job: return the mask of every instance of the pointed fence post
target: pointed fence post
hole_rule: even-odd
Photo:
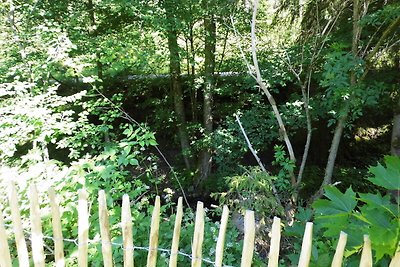
[[[112,251],[110,234],[109,227],[109,219],[106,201],[106,196],[104,190],[100,190],[98,194],[99,212],[100,234],[101,234],[102,250],[104,267],[111,267],[113,266],[112,259]]]
[[[170,259],[169,263],[169,267],[175,267],[177,266],[177,262],[179,243],[180,235],[182,218],[183,216],[183,210],[182,197],[179,197],[178,200],[177,210],[176,215],[174,229],[172,242]]]
[[[17,192],[14,184],[12,183],[10,187],[9,203],[11,210],[12,223],[14,232],[17,249],[19,265],[21,267],[29,267],[29,259],[27,247],[23,230],[19,207],[18,203]]]
[[[58,267],[65,267],[64,249],[62,231],[61,227],[60,212],[60,208],[58,203],[57,202],[56,195],[55,191],[53,187],[50,187],[48,191],[50,202],[52,217],[52,224],[54,240],[55,252],[54,251],[55,262],[55,266]]]
[[[268,258],[269,258],[268,263],[268,267],[278,267],[279,259],[280,248],[281,230],[281,219],[277,217],[274,217],[272,226],[271,235],[271,241],[270,250]]]
[[[89,230],[88,207],[88,201],[87,203],[88,194],[84,188],[78,191],[78,267],[88,267],[88,241]]]
[[[306,224],[304,236],[303,235],[302,247],[299,262],[298,267],[308,267],[310,262],[312,246],[312,235],[313,223],[311,222],[307,222]]]
[[[155,267],[156,265],[158,249],[159,226],[160,220],[160,197],[158,196],[157,195],[151,221],[151,227],[149,240],[149,249],[147,261],[147,267]]]
[[[226,232],[228,221],[229,214],[229,210],[227,206],[225,205],[224,205],[222,214],[221,219],[219,234],[217,242],[216,249],[215,266],[217,267],[221,267],[222,265],[223,258],[223,254],[225,239]]]
[[[347,241],[347,235],[346,233],[341,231],[340,233],[340,237],[337,245],[335,254],[332,262],[331,267],[341,267],[342,265],[343,257],[345,248]]]
[[[364,243],[362,252],[361,256],[360,265],[358,266],[363,267],[372,267],[373,265],[372,253],[371,248],[371,242],[368,235],[364,235]]]
[[[200,267],[202,262],[202,247],[204,236],[204,204],[201,202],[197,202],[197,205],[195,223],[193,240],[192,249],[192,267]]]
[[[126,193],[123,197],[122,208],[121,221],[123,240],[124,267],[133,267],[134,265],[134,259],[133,252],[134,252],[132,232],[132,218],[129,197]]]
[[[38,196],[36,187],[33,183],[30,187],[30,211],[31,229],[32,233],[31,234],[32,254],[35,267],[45,267],[45,260],[44,251],[43,244],[44,246],[43,238],[41,222],[41,217]]]
[[[400,266],[400,251],[397,251],[395,255],[392,259],[390,264],[389,267],[395,267]]]
[[[251,267],[254,249],[255,235],[255,220],[254,211],[246,210],[245,216],[244,219],[244,237],[242,254],[241,263],[241,267]]]
[[[8,241],[7,233],[5,229],[4,224],[3,212],[1,210],[0,213],[0,266],[3,267],[12,267],[12,265]]]

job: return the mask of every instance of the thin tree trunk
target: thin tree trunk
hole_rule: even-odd
[[[394,156],[400,157],[400,98],[398,95],[398,100],[394,110],[393,126],[391,140],[391,154]],[[400,198],[400,190],[389,190],[389,193],[399,200]]]
[[[394,110],[393,127],[392,131],[391,144],[391,154],[396,156],[400,157],[400,97],[398,97],[398,101],[396,106]]]
[[[307,132],[306,141],[304,148],[302,159],[298,174],[296,184],[297,182],[297,188],[300,186],[305,168],[308,156],[311,143],[312,135],[312,129],[311,116],[309,110],[309,97],[306,91],[306,86],[310,87],[311,73],[309,73],[309,77],[304,85],[303,85],[301,90],[302,92],[303,101],[304,105],[304,109],[306,117]],[[297,191],[296,189],[296,195],[297,193],[298,189]]]
[[[212,106],[213,102],[214,79],[215,65],[216,32],[216,26],[213,14],[207,14],[204,20],[205,38],[205,72],[204,76],[205,76],[203,108],[203,125],[205,130],[204,133],[206,137],[212,134],[213,126]],[[206,147],[201,153],[200,180],[206,179],[209,175],[211,171],[212,159],[211,154],[210,147]]]
[[[166,15],[169,20],[169,24],[167,27],[167,31],[169,54],[170,65],[171,87],[174,100],[174,108],[176,116],[177,122],[178,134],[180,142],[182,153],[186,168],[189,169],[191,168],[190,157],[189,158],[190,150],[189,140],[186,128],[185,107],[184,109],[183,95],[180,78],[181,74],[180,64],[179,47],[177,40],[177,34],[175,18],[174,11],[174,3],[170,1],[165,1],[165,7]]]
[[[265,93],[270,104],[273,110],[274,115],[278,123],[280,136],[281,135],[285,142],[289,155],[290,160],[295,164],[296,160],[292,145],[288,135],[284,124],[275,101],[268,88],[262,79],[261,72],[259,68],[257,56],[257,49],[256,26],[256,21],[258,6],[258,0],[254,0],[254,7],[252,20],[251,27],[251,45],[252,55],[256,81],[260,87]],[[296,178],[292,170],[290,174],[291,178],[291,182],[292,186],[296,186]]]
[[[194,82],[195,76],[195,56],[194,39],[194,35],[193,30],[194,24],[192,21],[190,24],[189,33],[190,53],[190,71],[189,75],[191,92],[191,100],[192,118],[193,122],[197,122],[198,120],[197,104],[198,92]]]
[[[26,58],[25,47],[23,46],[18,33],[17,27],[15,24],[15,18],[14,20],[15,14],[15,8],[14,4],[12,0],[10,0],[8,1],[9,5],[9,10],[7,19],[14,36],[14,40],[17,42],[22,60],[25,60]]]
[[[350,108],[350,104],[351,98],[346,100],[339,112],[340,115],[335,129],[334,134],[329,152],[329,154],[323,181],[318,191],[314,195],[311,200],[313,201],[318,198],[322,196],[325,185],[331,184],[335,163],[343,131],[347,121]],[[362,28],[359,24],[361,17],[361,9],[359,0],[353,0],[353,20],[352,53],[355,59],[358,55],[358,47]],[[354,72],[350,73],[350,83],[351,87],[355,87],[358,81]],[[366,10],[363,11],[366,13]]]
[[[91,23],[91,25],[93,29],[88,32],[95,38],[97,37],[95,32],[96,22],[95,17],[93,0],[88,0],[87,7],[88,7],[88,11]],[[96,57],[97,75],[98,77],[102,82],[103,78],[103,66],[101,62],[101,56],[99,52],[97,50],[96,53]],[[100,85],[102,84],[97,84]]]
[[[8,0],[9,6],[9,10],[7,15],[7,19],[13,34],[14,41],[17,43],[21,57],[21,58],[30,74],[32,73],[32,69],[31,64],[27,59],[26,61],[27,55],[27,53],[24,44],[23,46],[24,40],[21,40],[21,36],[19,34],[17,26],[15,23],[15,6],[13,0]],[[32,80],[32,75],[29,75],[29,80],[33,81]]]
[[[322,196],[324,186],[331,183],[332,174],[333,174],[334,165],[340,141],[347,118],[350,110],[350,106],[349,102],[351,99],[351,95],[340,112],[341,116],[338,121],[331,147],[326,168],[323,182],[320,188],[311,199],[312,201]],[[400,24],[400,17],[398,17],[388,26],[379,39],[376,44],[374,48],[365,58],[367,66],[361,78],[357,81],[354,73],[351,73],[351,85],[353,86],[362,82],[366,78],[372,58],[374,58],[383,42],[397,29]],[[352,52],[355,57],[358,53],[358,44],[362,29],[359,24],[359,20],[361,19],[361,13],[365,15],[367,11],[369,1],[368,0],[364,2],[364,9],[362,13],[361,12],[360,7],[359,0],[354,0],[353,9],[353,33]]]

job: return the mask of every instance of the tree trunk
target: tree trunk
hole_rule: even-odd
[[[335,163],[343,131],[347,121],[348,115],[350,111],[350,106],[351,96],[343,105],[339,112],[340,115],[335,129],[334,134],[329,152],[329,154],[323,181],[318,191],[314,195],[311,200],[313,201],[317,199],[322,196],[325,185],[331,184]],[[358,48],[361,32],[361,27],[359,23],[361,17],[361,13],[360,0],[353,0],[353,22],[352,45],[352,54],[355,59],[358,55]],[[356,76],[353,71],[350,75],[350,83],[351,87],[356,86],[357,82]],[[364,5],[364,8],[368,7]],[[364,9],[364,13],[367,11]]]
[[[213,14],[207,14],[204,20],[205,38],[205,60],[204,87],[203,114],[203,125],[205,130],[204,134],[206,138],[211,134],[212,134],[213,126],[212,105],[213,101],[214,79],[215,63],[216,33],[216,26]],[[211,153],[209,145],[201,152],[200,180],[206,179],[209,175],[211,170],[211,166],[212,160]]]
[[[91,24],[91,26],[94,28],[89,31],[90,35],[91,35],[95,38],[97,37],[95,32],[96,22],[95,17],[93,0],[88,0],[87,5],[89,15]],[[103,80],[103,66],[101,62],[101,56],[99,52],[97,50],[96,52],[96,59],[97,73],[98,79]],[[96,84],[99,86],[103,83],[101,82],[100,84]]]
[[[394,110],[394,114],[393,125],[391,141],[391,154],[400,157],[400,96],[397,103],[397,104]]]
[[[195,85],[195,56],[196,52],[194,46],[194,35],[193,30],[194,26],[194,22],[191,21],[189,29],[189,33],[190,53],[189,57],[190,59],[190,70],[188,74],[189,76],[191,92],[191,100],[192,118],[193,122],[197,122],[198,120],[197,102],[198,94],[198,90],[196,86]]]
[[[170,70],[171,84],[172,93],[174,101],[174,108],[176,116],[177,122],[178,134],[181,147],[182,153],[186,168],[189,169],[191,168],[190,157],[189,158],[190,150],[189,140],[186,128],[185,107],[184,109],[183,95],[180,76],[181,76],[180,61],[179,50],[179,46],[177,40],[178,34],[176,28],[175,16],[175,12],[174,8],[175,4],[174,1],[165,1],[165,7],[166,15],[168,19],[167,31],[169,54],[170,65],[169,66]]]
[[[278,109],[278,107],[274,98],[270,92],[266,84],[263,80],[259,66],[257,56],[257,48],[256,25],[256,20],[258,8],[259,0],[254,0],[253,13],[251,25],[251,50],[254,68],[255,75],[256,76],[252,75],[255,79],[257,83],[264,92],[272,108],[275,117],[278,123],[279,129],[280,134],[284,140],[286,147],[288,151],[290,160],[295,164],[296,160],[293,148],[284,123],[281,115]],[[292,170],[290,174],[291,184],[294,188],[297,185],[296,178]]]

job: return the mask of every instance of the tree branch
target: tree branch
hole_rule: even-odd
[[[279,130],[285,142],[289,155],[291,161],[296,162],[296,160],[292,145],[288,135],[284,124],[275,101],[268,88],[262,79],[261,73],[258,62],[257,55],[257,48],[256,25],[256,20],[258,8],[258,0],[254,0],[253,13],[251,25],[251,49],[253,61],[254,70],[256,75],[256,81],[262,90],[263,90],[267,97],[279,126]],[[289,175],[291,175],[291,180],[292,186],[296,186],[296,178],[293,172]]]
[[[235,116],[237,122],[246,141],[247,145],[263,172],[267,173],[267,171],[257,154],[257,153],[252,146],[250,141],[242,125],[238,115],[236,113]],[[269,181],[271,186],[272,191],[279,205],[283,207],[279,196],[277,191],[272,181]]]

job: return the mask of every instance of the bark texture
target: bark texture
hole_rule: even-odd
[[[393,126],[391,140],[391,153],[392,155],[400,157],[400,97],[398,97],[398,101],[396,106],[394,110]]]
[[[206,137],[212,134],[213,128],[213,117],[212,113],[213,97],[213,92],[215,85],[214,77],[215,67],[215,60],[216,38],[216,24],[211,10],[205,16],[204,20],[205,38],[205,45],[204,49],[205,59],[204,85],[203,100],[203,120],[204,132]],[[212,163],[211,148],[207,147],[201,152],[200,175],[200,179],[203,180],[205,179],[210,175]]]
[[[167,18],[168,18],[167,32],[169,55],[170,65],[169,63],[169,68],[171,80],[171,89],[174,101],[174,109],[177,121],[178,135],[181,147],[182,153],[186,168],[189,169],[191,168],[191,161],[189,156],[190,152],[189,138],[188,137],[186,126],[185,109],[183,100],[183,96],[181,80],[180,75],[181,77],[180,58],[179,51],[177,27],[175,20],[174,1],[165,1],[164,4]]]
[[[255,0],[253,8],[253,14],[251,26],[251,49],[254,68],[255,76],[253,75],[257,83],[266,95],[269,102],[272,108],[275,117],[278,123],[279,129],[280,134],[284,140],[286,147],[288,151],[290,160],[294,163],[296,163],[296,160],[294,152],[293,147],[289,138],[285,125],[278,109],[278,107],[274,98],[270,92],[267,86],[262,79],[262,77],[258,62],[257,55],[257,48],[256,25],[256,21],[259,1]],[[290,173],[292,186],[296,186],[296,178],[293,172]]]
[[[325,185],[331,184],[336,159],[339,148],[340,143],[344,128],[347,122],[348,117],[350,110],[350,105],[351,97],[345,101],[339,112],[340,115],[337,122],[329,153],[327,164],[325,170],[324,178],[322,183],[319,189],[316,193],[312,198],[312,201],[322,196]],[[364,10],[362,9],[360,4],[360,0],[353,0],[353,17],[352,46],[352,54],[355,59],[358,55],[358,47],[362,29],[359,22],[361,18],[362,14],[366,14],[366,8],[369,6],[365,4],[369,1],[364,1]],[[353,87],[357,85],[357,83],[361,81],[361,79],[358,81],[354,72],[350,73],[350,86]]]
[[[92,28],[89,32],[93,37],[94,38],[98,37],[97,36],[95,29],[96,25],[96,22],[94,9],[94,5],[92,0],[88,0],[87,5],[89,15]],[[101,61],[101,56],[99,52],[97,50],[96,53],[96,57],[97,75],[98,77],[102,82],[103,78],[103,65]],[[97,84],[100,85],[102,84]]]
[[[398,101],[396,106],[394,110],[394,114],[393,125],[391,141],[391,154],[394,156],[400,157],[400,96],[398,96]],[[400,198],[400,190],[390,190],[389,193],[399,200]]]

